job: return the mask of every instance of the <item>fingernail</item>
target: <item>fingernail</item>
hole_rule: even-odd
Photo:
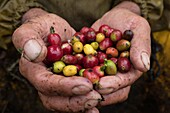
[[[147,53],[143,52],[141,55],[141,59],[145,68],[148,70],[150,69],[150,59]]]
[[[99,100],[88,100],[85,104],[85,108],[88,109],[90,109],[94,107],[98,104]]]
[[[33,60],[34,60],[38,57],[41,52],[41,48],[42,49],[40,45],[36,40],[32,39],[28,41],[27,41],[24,46],[24,55],[27,59],[32,61]]]
[[[86,86],[82,85],[78,86],[77,86],[72,89],[72,92],[77,95],[80,95],[85,94],[90,91],[92,90],[92,89]]]

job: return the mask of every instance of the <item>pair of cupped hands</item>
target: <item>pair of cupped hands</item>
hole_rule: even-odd
[[[60,17],[54,14],[49,13],[43,10],[38,8],[34,8],[25,13],[22,19],[23,24],[13,32],[12,40],[16,48],[22,53],[19,64],[19,69],[21,73],[38,91],[41,100],[44,106],[49,109],[56,112],[75,112],[98,113],[97,106],[104,106],[121,102],[127,99],[130,89],[131,85],[145,72],[150,69],[150,55],[151,51],[150,38],[150,27],[148,23],[144,18],[140,16],[140,10],[138,6],[134,3],[128,2],[123,2],[105,14],[90,27],[94,28],[96,31],[101,25],[106,24],[112,27],[121,30],[122,32],[128,29],[132,30],[134,32],[134,36],[131,42],[130,55],[130,59],[133,65],[128,73],[124,74],[118,73],[114,76],[106,76],[101,78],[99,83],[101,88],[94,90],[91,82],[87,78],[75,76],[71,77],[65,77],[61,75],[57,75],[48,70],[42,62],[46,56],[47,52],[46,42],[46,38],[49,33],[50,26],[54,26],[56,32],[62,37],[62,41],[65,41],[71,38],[76,31],[69,25],[67,21]]]

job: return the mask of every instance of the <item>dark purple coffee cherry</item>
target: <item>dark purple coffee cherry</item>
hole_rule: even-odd
[[[125,39],[131,41],[133,37],[134,33],[130,30],[125,30],[123,34],[123,39]]]

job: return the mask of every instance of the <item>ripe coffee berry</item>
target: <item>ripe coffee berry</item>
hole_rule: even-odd
[[[132,39],[134,34],[133,33],[131,30],[125,30],[123,34],[123,39],[125,39],[131,41],[131,39]]]
[[[130,30],[126,30],[122,33],[119,29],[113,28],[107,25],[101,25],[98,30],[95,31],[93,28],[83,27],[80,31],[75,33],[71,38],[70,42],[62,42],[61,46],[59,46],[60,40],[62,38],[57,38],[54,42],[53,44],[52,42],[53,37],[52,33],[48,36],[51,36],[52,38],[49,38],[49,43],[47,57],[46,59],[54,64],[57,64],[57,65],[55,65],[55,69],[59,69],[57,68],[58,63],[55,62],[61,62],[63,63],[59,71],[65,76],[70,76],[79,75],[79,76],[88,78],[94,84],[98,84],[100,78],[107,75],[115,75],[118,73],[116,72],[126,73],[130,70],[131,66],[130,57],[130,51],[131,41],[134,35],[132,31]],[[72,73],[71,75],[69,74]]]

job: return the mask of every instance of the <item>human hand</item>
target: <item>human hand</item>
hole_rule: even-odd
[[[131,39],[130,58],[131,62],[133,66],[131,68],[129,72],[124,74],[120,73],[118,73],[114,76],[106,76],[101,78],[99,83],[101,87],[98,90],[99,93],[103,95],[105,101],[103,101],[100,103],[102,106],[116,103],[124,100],[127,99],[130,90],[130,86],[142,75],[142,73],[147,71],[150,67],[150,56],[151,52],[150,35],[150,27],[148,23],[145,19],[138,15],[140,11],[135,11],[134,9],[130,9],[134,7],[129,7],[129,6],[130,5],[125,3],[130,3],[131,6],[135,3],[125,2],[114,8],[108,12],[100,19],[95,22],[91,27],[97,30],[98,30],[101,25],[106,24],[112,27],[120,30],[123,32],[126,30],[132,30],[134,34],[134,36],[132,40]],[[137,5],[135,4],[135,8]]]
[[[98,102],[101,98],[100,94],[94,90],[93,91],[93,86],[89,80],[85,78],[76,76],[72,77],[65,77],[61,75],[57,75],[48,70],[46,66],[42,62],[45,57],[47,53],[46,42],[46,38],[49,33],[50,26],[53,26],[55,30],[61,37],[63,42],[67,40],[76,32],[65,20],[58,16],[53,14],[48,13],[40,9],[32,9],[26,13],[23,17],[23,24],[18,28],[17,28],[13,34],[12,39],[15,46],[22,54],[19,64],[19,69],[22,75],[38,90],[40,98],[45,107],[51,110],[62,112],[76,112],[89,110],[86,112],[92,112],[97,113],[97,111],[94,107],[98,104]]]

